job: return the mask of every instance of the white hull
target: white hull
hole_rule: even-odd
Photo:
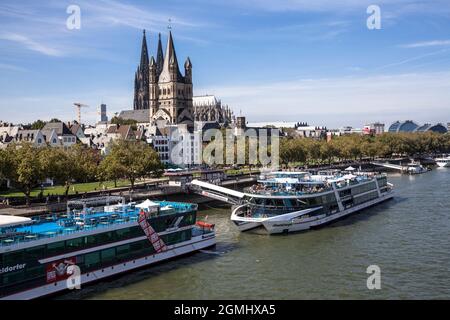
[[[328,216],[324,214],[305,218],[299,218],[299,217],[317,209],[317,208],[288,213],[270,218],[247,218],[236,215],[238,208],[233,211],[231,218],[233,222],[237,225],[240,231],[246,231],[261,226],[265,229],[267,233],[271,234],[302,231],[325,224],[348,215],[392,198],[394,195],[393,191],[390,191],[373,200],[360,204],[333,214]]]
[[[450,167],[450,162],[441,162],[437,161],[436,164],[440,167]]]
[[[387,200],[393,198],[393,192],[389,192],[389,193],[375,199],[339,212],[328,216],[322,215],[301,220],[290,219],[289,221],[279,222],[273,222],[269,220],[262,222],[263,225],[269,234],[292,232],[307,230],[313,227],[316,227],[333,221],[369,207]]]
[[[242,232],[251,230],[262,226],[263,225],[259,222],[237,222],[236,225],[238,229],[238,230]]]
[[[238,230],[242,232],[257,228],[261,226],[263,225],[259,222],[253,220],[255,219],[251,218],[239,217],[236,214],[236,212],[242,207],[246,205],[242,205],[233,209],[231,216],[231,220],[234,222],[238,229]],[[238,219],[235,219],[235,217],[238,217]]]
[[[192,237],[191,240],[172,246],[169,246],[168,250],[155,255],[151,255],[126,262],[107,267],[87,273],[81,275],[81,287],[86,284],[95,281],[132,270],[153,264],[159,262],[204,249],[212,246],[216,244],[215,233]],[[65,280],[31,289],[25,291],[1,298],[0,300],[23,300],[32,299],[53,294],[58,292],[67,290],[66,280]]]

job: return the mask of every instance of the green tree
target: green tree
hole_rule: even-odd
[[[41,156],[42,168],[45,173],[46,177],[52,179],[55,183],[63,185],[65,188],[64,194],[67,199],[70,186],[75,180],[79,175],[79,167],[77,163],[77,159],[73,157],[73,153],[71,149],[66,150],[59,148],[55,148],[47,147],[41,151]]]
[[[124,177],[125,175],[123,166],[115,158],[110,156],[106,156],[101,162],[98,168],[97,173],[97,177],[101,182],[113,180],[114,182],[114,186],[117,187],[117,180]]]
[[[9,179],[12,186],[24,193],[27,205],[30,205],[30,194],[33,188],[37,187],[45,177],[44,171],[42,169],[41,156],[41,150],[33,147],[30,143],[22,143],[18,145],[15,144],[9,145],[4,153],[7,155],[2,156],[4,162],[6,166],[2,171],[7,171],[2,173],[5,178]]]
[[[158,155],[155,150],[154,150],[144,142],[120,140],[112,146],[111,153],[102,161],[112,161],[114,165],[118,167],[125,178],[130,181],[131,187],[133,189],[136,180],[153,174],[159,176],[163,171],[164,167],[161,163]]]
[[[124,119],[116,116],[112,118],[110,122],[112,123],[110,124],[123,125],[131,125],[132,129],[135,130],[137,129],[137,121],[132,119]]]
[[[31,129],[34,130],[38,130],[43,129],[46,124],[46,122],[41,120],[38,120],[34,121],[31,125]]]

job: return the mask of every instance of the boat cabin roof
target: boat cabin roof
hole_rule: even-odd
[[[0,228],[4,228],[31,223],[32,221],[32,219],[25,217],[14,216],[6,215],[0,215]]]

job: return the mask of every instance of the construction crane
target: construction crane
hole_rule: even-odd
[[[76,103],[72,104],[77,108],[77,111],[78,123],[81,124],[81,108],[84,107],[89,107],[88,105],[80,103]]]

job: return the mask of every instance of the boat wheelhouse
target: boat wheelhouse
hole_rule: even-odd
[[[31,299],[51,294],[68,289],[69,270],[73,265],[79,268],[81,285],[97,280],[203,249],[215,245],[214,225],[196,222],[197,204],[164,201],[154,202],[147,200],[141,204],[131,203],[125,204],[122,198],[114,197],[101,198],[97,198],[68,202],[68,213],[29,218],[0,216],[0,299]],[[95,208],[90,206],[102,202],[105,206]]]
[[[200,188],[203,195],[228,202],[234,204],[231,215],[231,219],[241,231],[245,231],[262,227],[269,233],[281,233],[305,230],[321,225],[389,199],[393,197],[392,184],[388,183],[386,175],[359,172],[355,173],[331,171],[323,171],[313,174],[306,172],[274,172],[263,177],[254,185],[241,192],[220,187],[196,180],[192,182],[195,188]]]

